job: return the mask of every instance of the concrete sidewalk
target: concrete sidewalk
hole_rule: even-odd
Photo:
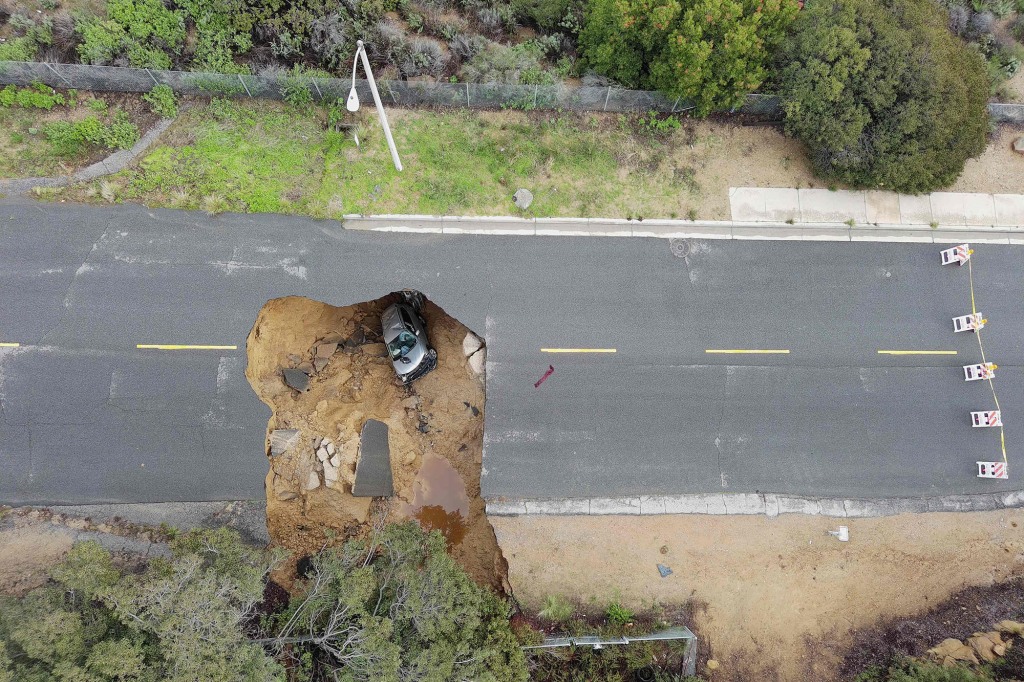
[[[344,215],[345,229],[455,235],[631,237],[778,240],[953,243],[964,242],[1010,244],[1024,244],[1024,195],[1006,194],[945,193],[917,196],[875,191],[833,191],[821,189],[765,188],[730,188],[731,221],[660,219],[639,220],[603,218],[529,218],[506,216]]]
[[[974,230],[984,228],[998,231],[1024,230],[1024,195],[938,192],[927,195],[907,195],[881,191],[853,191],[843,190],[739,187],[730,189],[731,216],[734,223],[781,222],[795,224],[848,224],[895,228],[953,228]]]

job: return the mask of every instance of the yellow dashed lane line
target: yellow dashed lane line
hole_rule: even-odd
[[[169,350],[237,350],[237,345],[190,345],[168,344],[137,344],[135,348],[140,349]]]

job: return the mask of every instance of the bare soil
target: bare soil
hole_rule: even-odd
[[[267,486],[267,527],[274,544],[290,550],[292,559],[274,578],[284,586],[293,583],[295,562],[317,550],[369,532],[374,522],[416,519],[427,529],[440,529],[448,539],[451,553],[478,583],[507,592],[505,564],[480,498],[484,393],[483,378],[474,374],[462,349],[469,330],[428,301],[424,311],[429,339],[439,355],[436,370],[406,387],[397,379],[380,338],[380,312],[395,299],[388,297],[342,308],[298,297],[275,299],[264,305],[249,336],[247,377],[258,395],[272,410],[267,437],[275,429],[299,429],[300,442],[286,453],[270,458]],[[360,431],[367,418],[387,423],[395,494],[394,499],[354,497],[352,491],[359,454]],[[327,438],[336,446],[340,461],[340,478],[331,481],[315,454],[316,438]],[[299,393],[283,383],[282,368],[303,366],[312,374],[307,392]],[[317,342],[342,343],[318,372],[311,367]]]
[[[509,581],[521,605],[535,611],[549,594],[559,594],[601,610],[614,599],[637,612],[674,604],[702,604],[691,626],[701,639],[702,659],[713,657],[722,664],[711,680],[826,681],[839,679],[849,639],[859,631],[896,618],[918,615],[969,586],[991,586],[1024,573],[1024,510],[966,514],[921,514],[872,519],[836,519],[790,515],[775,518],[728,516],[598,517],[495,517],[490,519],[510,568]],[[850,542],[842,543],[827,534],[841,523],[850,527]],[[656,564],[668,565],[674,574],[661,579]],[[944,637],[926,643],[933,647]]]

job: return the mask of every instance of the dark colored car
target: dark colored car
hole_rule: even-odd
[[[403,291],[398,293],[401,299],[384,310],[381,316],[383,337],[395,370],[402,382],[407,384],[423,376],[433,370],[437,364],[437,353],[430,345],[426,330],[426,323],[422,316],[424,297],[419,291]]]

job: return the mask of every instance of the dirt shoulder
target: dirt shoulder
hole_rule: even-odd
[[[692,625],[702,640],[703,655],[712,655],[723,664],[712,680],[832,680],[837,678],[849,634],[888,619],[921,613],[968,586],[993,584],[1024,572],[1024,510],[967,514],[926,514],[840,521],[850,529],[850,542],[842,543],[826,533],[841,524],[839,519],[788,515],[775,518],[726,516],[596,517],[497,517],[490,519],[509,565],[509,580],[519,601],[529,608],[536,608],[547,594],[561,594],[602,609],[613,598],[638,611],[653,604],[707,603]],[[660,563],[673,569],[672,575],[661,579],[656,566]]]

